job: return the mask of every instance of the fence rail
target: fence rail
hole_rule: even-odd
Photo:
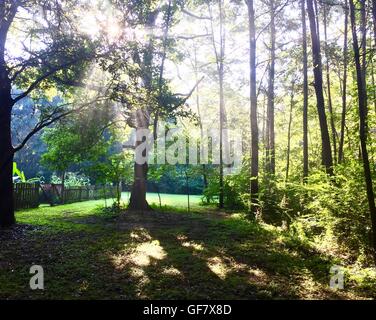
[[[36,208],[41,204],[48,204],[52,205],[72,203],[91,200],[97,200],[107,198],[115,198],[117,193],[117,186],[93,186],[71,187],[67,187],[63,188],[63,186],[58,184],[18,183],[17,182],[14,186],[14,201],[16,210],[23,209]]]

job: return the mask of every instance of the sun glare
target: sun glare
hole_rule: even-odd
[[[123,31],[119,23],[112,13],[108,12],[92,11],[81,17],[78,24],[81,32],[87,34],[93,38],[97,38],[104,34],[110,43],[117,41],[121,36]]]

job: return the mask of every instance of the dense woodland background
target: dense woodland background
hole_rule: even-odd
[[[376,0],[302,0],[241,0],[93,1],[76,0],[42,1],[4,0],[0,5],[0,223],[7,227],[15,222],[12,204],[13,160],[29,180],[77,185],[122,183],[132,194],[128,208],[136,210],[149,210],[145,192],[202,194],[203,205],[217,206],[221,210],[239,210],[247,213],[249,219],[257,219],[284,228],[302,240],[314,243],[317,248],[363,266],[372,266],[376,257],[375,161],[376,153],[376,88],[375,84]],[[241,129],[244,159],[241,170],[233,174],[224,174],[225,165],[134,165],[133,150],[126,142],[132,129],[149,128],[155,132],[161,119],[168,128],[182,127],[181,135],[200,140],[204,131],[213,128]],[[220,149],[226,148],[226,139],[220,139]]]

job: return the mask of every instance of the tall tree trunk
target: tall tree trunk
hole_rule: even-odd
[[[15,223],[13,191],[13,150],[11,142],[11,107],[5,103],[9,99],[0,91],[0,101],[3,103],[0,107],[0,227],[9,227]]]
[[[374,40],[374,44],[376,47],[376,0],[372,0],[372,10],[373,24]]]
[[[142,164],[137,160],[137,154],[135,157],[136,160],[134,164],[134,180],[132,188],[131,193],[128,209],[138,211],[145,211],[152,210],[146,199],[147,187],[148,164],[146,160],[146,162]],[[145,110],[137,110],[137,130],[143,130],[149,128],[149,124],[148,117],[145,113]],[[148,158],[147,149],[143,151],[142,157]],[[140,145],[146,141],[136,141],[136,148],[140,146]]]
[[[316,20],[315,13],[313,5],[313,0],[307,0],[307,10],[309,18],[312,42],[313,67],[316,97],[317,101],[317,107],[320,125],[322,145],[322,163],[325,167],[328,174],[333,175],[333,160],[332,156],[330,138],[328,128],[326,115],[325,108],[325,104],[323,92],[323,81],[322,70],[321,51],[320,44],[318,36],[318,30],[316,24]]]
[[[373,189],[373,185],[369,160],[367,146],[367,111],[366,113],[367,105],[367,92],[364,80],[365,79],[364,74],[367,71],[362,68],[361,61],[361,57],[359,49],[358,37],[356,27],[356,19],[355,6],[353,0],[350,0],[350,11],[351,25],[353,40],[353,47],[355,60],[358,92],[359,120],[359,127],[360,145],[364,170],[364,176],[366,185],[368,202],[369,206],[371,220],[373,240],[372,239],[373,253],[376,263],[376,212],[375,199]]]
[[[348,8],[348,1],[346,0],[345,3],[345,9],[344,7],[345,13],[344,40],[343,53],[343,57],[344,69],[342,89],[342,109],[341,122],[340,141],[338,155],[338,162],[341,163],[344,161],[344,146],[345,128],[346,122],[347,100],[347,79],[348,57],[348,17],[349,13]]]
[[[320,36],[319,19],[319,11],[318,0],[313,0],[314,4],[315,16],[316,20],[314,21],[316,21],[317,31],[317,37],[319,44],[321,41]]]
[[[262,152],[262,161],[263,167],[262,165],[262,170],[267,171],[267,156],[268,136],[268,132],[267,127],[268,129],[267,120],[267,95],[263,94],[262,111],[262,121],[261,136],[263,149]]]
[[[250,107],[251,143],[251,180],[250,184],[251,202],[251,212],[256,214],[257,210],[259,187],[258,181],[259,171],[259,137],[258,126],[257,103],[256,74],[256,48],[255,25],[254,2],[253,0],[247,0],[248,13],[249,31],[250,59]]]
[[[141,156],[147,160],[143,163],[137,161],[137,154],[135,155],[134,172],[134,179],[128,209],[138,211],[145,211],[152,210],[146,199],[148,168],[148,145]],[[154,48],[154,36],[151,34],[147,50],[143,54],[142,63],[138,53],[137,59],[142,71],[142,77],[143,85],[147,93],[147,104],[150,101],[153,89],[153,70]],[[150,106],[146,106],[139,109],[135,112],[136,131],[149,129],[150,123],[150,115],[153,108]],[[145,27],[150,30],[154,29],[159,9],[149,12],[149,13]],[[149,144],[150,142],[146,136],[146,141],[136,141],[135,150],[144,143]],[[169,2],[167,21],[167,25],[170,21],[171,7],[171,2]],[[160,72],[160,77],[163,77],[163,65],[161,65]],[[156,135],[157,126],[154,121],[154,135]],[[166,27],[164,40],[166,39],[168,32],[168,27]],[[163,79],[159,77],[159,84],[161,85]],[[164,41],[164,46],[167,43]]]
[[[330,123],[332,136],[333,150],[334,159],[334,163],[337,163],[337,131],[336,131],[334,115],[332,102],[331,87],[330,73],[329,54],[328,46],[327,27],[327,23],[328,7],[325,3],[324,6],[324,37],[325,45],[326,67],[326,82],[327,86],[328,104],[328,108],[330,119]]]
[[[275,91],[274,93],[275,71],[275,61],[276,57],[275,53],[276,41],[275,13],[274,0],[270,0],[270,39],[270,61],[269,68],[268,91],[267,119],[268,128],[267,163],[267,172],[271,174],[275,174],[275,130],[274,111]]]
[[[301,0],[301,12],[302,24],[303,44],[302,42],[303,48],[303,107],[303,177],[305,182],[308,176],[309,168],[308,140],[308,66],[307,43],[307,32],[306,17],[305,0]]]
[[[361,66],[363,71],[362,74],[363,85],[366,90],[367,90],[366,82],[367,70],[366,65],[367,67],[367,54],[366,50],[367,46],[367,20],[366,5],[366,1],[364,0],[359,0],[360,5],[361,21],[360,31],[362,36],[361,41]],[[366,109],[365,107],[366,116],[367,118],[368,112],[368,97],[367,95],[363,98],[365,98],[365,103]]]
[[[216,60],[217,70],[219,81],[219,114],[220,136],[219,157],[220,155],[219,174],[219,208],[224,208],[224,149],[227,156],[228,153],[228,145],[224,130],[226,126],[227,121],[227,117],[225,109],[224,86],[224,69],[225,47],[225,38],[224,19],[224,15],[223,0],[218,0],[219,20],[219,37],[220,35],[219,44],[219,51],[217,48],[214,35],[213,19],[212,12],[210,4],[208,4],[208,7],[211,19],[211,24],[212,42]]]
[[[376,114],[376,83],[374,73],[375,72],[374,63],[375,62],[371,61],[371,77],[373,92],[372,91],[373,97],[374,111]]]
[[[295,83],[293,80],[291,87],[290,106],[289,114],[288,131],[288,135],[287,140],[288,142],[287,147],[287,151],[286,170],[285,183],[289,182],[288,181],[289,176],[290,160],[291,140],[291,136],[292,116],[293,109],[294,103]]]
[[[129,210],[142,211],[148,211],[152,209],[147,202],[146,198],[147,186],[147,182],[148,164],[146,163],[142,165],[135,163],[134,166],[134,182],[132,187],[130,200],[128,208]]]
[[[0,23],[0,227],[11,227],[15,222],[13,190],[13,166],[14,150],[12,145],[11,130],[11,116],[12,108],[14,103],[11,96],[11,84],[5,61],[5,43],[10,22],[3,19],[4,12],[5,8],[1,7],[0,17],[2,21]],[[10,16],[8,19],[12,19]]]
[[[198,116],[200,131],[201,144],[204,140],[204,135],[203,124],[200,105],[200,86],[201,85],[197,84],[196,89],[196,104]],[[194,46],[194,70],[196,83],[199,83],[198,74],[197,49],[195,43]],[[204,186],[205,190],[208,186],[208,184],[207,171],[206,164],[202,164],[202,173]],[[201,154],[203,154],[202,151]],[[201,148],[203,147],[202,145]]]
[[[220,186],[219,195],[219,208],[223,208],[224,206],[224,163],[223,159],[224,135],[224,119],[225,115],[224,108],[224,94],[223,79],[224,81],[223,74],[223,62],[221,63],[220,74],[220,81],[219,79],[220,85],[220,171],[219,188]]]

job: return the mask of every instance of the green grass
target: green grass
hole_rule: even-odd
[[[13,230],[0,230],[0,299],[223,299],[310,299],[375,297],[375,282],[369,273],[360,279],[348,279],[345,291],[334,291],[329,288],[329,269],[337,260],[324,256],[311,247],[278,228],[268,225],[247,220],[242,214],[229,214],[216,212],[213,208],[197,207],[189,215],[184,208],[176,209],[165,207],[161,210],[157,209],[151,213],[112,212],[103,208],[104,201],[89,201],[61,206],[42,208],[17,212],[18,226]],[[45,291],[33,291],[29,289],[30,267],[35,264],[43,266],[45,273]],[[170,204],[178,201],[179,196],[166,196]],[[360,286],[356,285],[362,281],[366,281]]]
[[[186,195],[182,195],[168,194],[160,193],[161,201],[162,206],[185,207],[185,209],[188,205],[188,196]],[[159,198],[157,193],[147,193],[147,200],[150,204],[159,205]],[[202,196],[196,195],[190,195],[190,206],[193,207],[197,207],[200,205]],[[126,202],[129,198],[129,193],[125,192],[122,195],[122,199]]]
[[[160,200],[157,193],[147,193],[147,200],[149,204],[155,207],[159,207],[161,202],[162,209],[173,207],[180,211],[186,211],[188,207],[188,196],[186,195],[169,194],[161,193],[160,196]],[[85,211],[94,207],[112,206],[114,200],[110,198],[108,199],[104,199],[96,200],[81,202],[79,206],[83,209],[78,211]],[[190,195],[190,208],[198,210],[201,206],[201,200],[202,196],[198,195]],[[130,196],[130,192],[122,192],[122,201],[125,206],[128,204]],[[47,212],[50,206],[46,204],[39,207],[42,211],[47,208]],[[57,212],[60,212],[59,206],[57,206]],[[73,207],[76,208],[77,204],[72,204]]]

